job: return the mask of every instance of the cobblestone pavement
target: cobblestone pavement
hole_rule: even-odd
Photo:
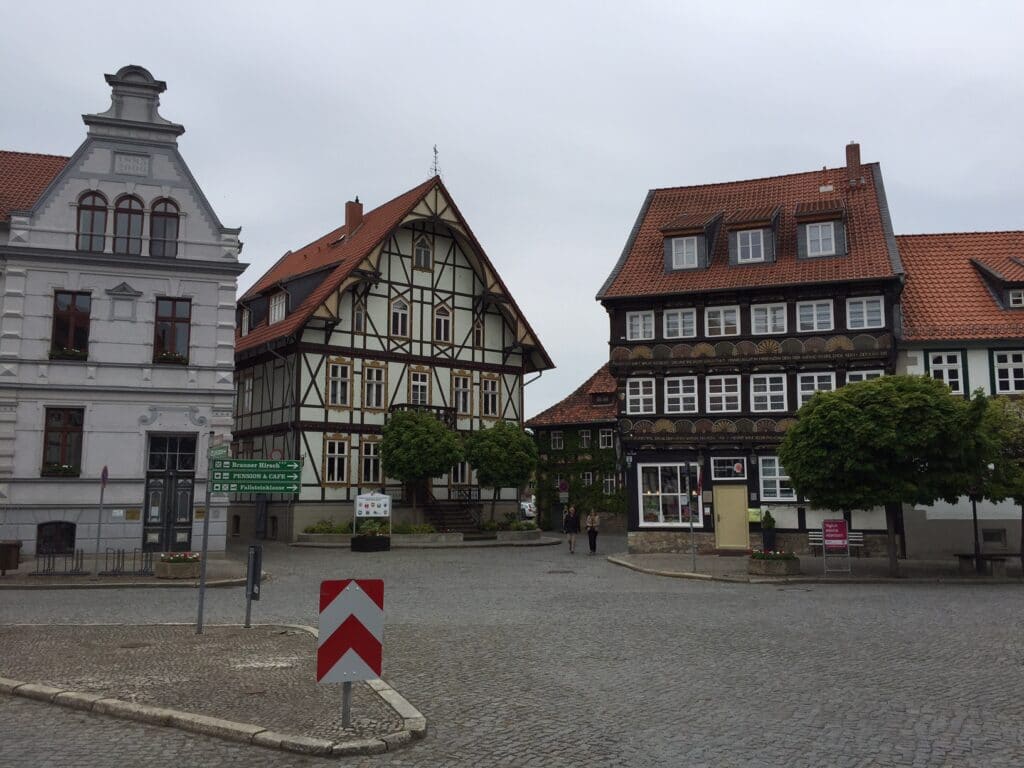
[[[254,620],[315,624],[317,581],[330,576],[386,579],[385,678],[429,719],[428,738],[396,753],[345,761],[358,766],[692,766],[988,768],[1024,765],[1024,596],[1020,585],[753,585],[667,579],[629,571],[598,558],[560,548],[408,551],[356,554],[340,550],[296,550],[272,544],[264,553],[264,566],[274,579],[265,585]],[[327,765],[326,761],[287,755],[0,696],[0,765],[125,766],[151,762],[153,755],[178,750],[177,762],[254,766]],[[190,621],[195,611],[195,594],[176,590],[0,592],[0,622]],[[241,588],[212,591],[207,600],[209,622],[239,621],[244,607]],[[624,538],[602,537],[603,551],[624,550]]]

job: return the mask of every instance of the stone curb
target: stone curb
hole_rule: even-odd
[[[392,549],[454,549],[500,547],[532,547],[556,545],[564,543],[562,539],[542,538],[541,539],[520,542],[502,541],[472,541],[459,544],[432,544],[404,545]],[[350,544],[344,543],[293,542],[288,545],[295,548],[334,549],[350,549]]]
[[[920,578],[859,577],[808,576],[775,578],[767,577],[719,576],[704,573],[646,568],[613,556],[607,556],[606,561],[645,574],[673,578],[756,585],[845,584],[863,585],[868,584],[931,584],[995,586],[1000,585],[1021,585],[1024,580],[1007,578],[1003,579],[964,579],[944,577]]]
[[[36,684],[0,677],[0,692],[76,709],[154,725],[163,726],[258,746],[307,755],[337,756],[378,754],[398,749],[424,737],[427,730],[426,718],[403,697],[383,680],[377,679],[366,681],[369,687],[403,720],[404,728],[376,739],[363,738],[337,742],[307,736],[287,734],[256,725],[231,721],[215,717],[130,702],[100,695],[69,691],[46,685]],[[318,629],[304,625],[272,624],[255,626],[269,626],[302,630],[317,639]],[[96,626],[138,626],[134,625],[91,625]],[[208,626],[242,626],[221,624]],[[160,626],[181,626],[175,623]]]
[[[154,588],[158,589],[175,588],[191,588],[198,589],[199,584],[198,580],[183,580],[177,581],[164,579],[156,582],[134,582],[130,581],[120,582],[87,583],[79,582],[47,583],[33,583],[29,582],[13,583],[0,582],[0,590],[43,590],[66,589],[112,589],[135,588]],[[242,586],[246,585],[246,579],[242,577],[235,579],[207,580],[206,584],[207,588]],[[268,576],[264,575],[264,581]]]

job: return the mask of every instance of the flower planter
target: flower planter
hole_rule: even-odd
[[[788,576],[800,574],[800,563],[798,558],[782,560],[767,560],[750,558],[748,561],[748,574],[752,575],[769,576]]]
[[[389,551],[391,547],[391,540],[389,536],[363,535],[356,535],[351,538],[351,551],[356,552],[366,552]]]
[[[178,563],[157,561],[154,565],[156,578],[169,579],[198,579],[200,574],[200,561]]]

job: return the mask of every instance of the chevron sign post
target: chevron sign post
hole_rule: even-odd
[[[353,681],[378,679],[382,672],[382,645],[384,622],[384,584],[382,579],[357,580],[356,579],[322,581],[320,587],[319,618],[319,632],[317,646],[317,683],[343,683],[342,702],[343,728],[350,725],[351,685]]]

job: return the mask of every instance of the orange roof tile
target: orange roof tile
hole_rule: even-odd
[[[895,277],[901,270],[892,234],[879,165],[875,163],[862,165],[863,184],[848,186],[846,167],[735,182],[650,190],[620,260],[597,296],[598,300],[667,294],[688,293],[779,285],[832,282]],[[757,265],[729,266],[727,237],[718,236],[709,268],[690,271],[664,272],[664,225],[694,211],[724,211],[728,221],[768,216],[778,205],[782,208],[778,231],[776,261]],[[796,259],[796,209],[806,210],[809,203],[847,210],[848,255],[833,258]]]
[[[610,373],[608,364],[605,364],[570,395],[527,421],[526,426],[533,428],[564,425],[583,424],[610,423],[617,419],[617,402],[613,397],[609,403],[594,404],[592,394],[614,394],[617,389],[615,378]]]
[[[35,203],[41,194],[66,165],[69,157],[5,151],[0,151],[0,222],[7,221],[11,211],[29,210]]]
[[[990,267],[1008,282],[1024,280],[1024,267],[1014,259],[1024,256],[1024,231],[903,235],[896,237],[901,257],[906,269],[906,281],[902,295],[903,341],[983,340],[1024,337],[1024,309],[1004,309],[991,290],[975,263]]]

